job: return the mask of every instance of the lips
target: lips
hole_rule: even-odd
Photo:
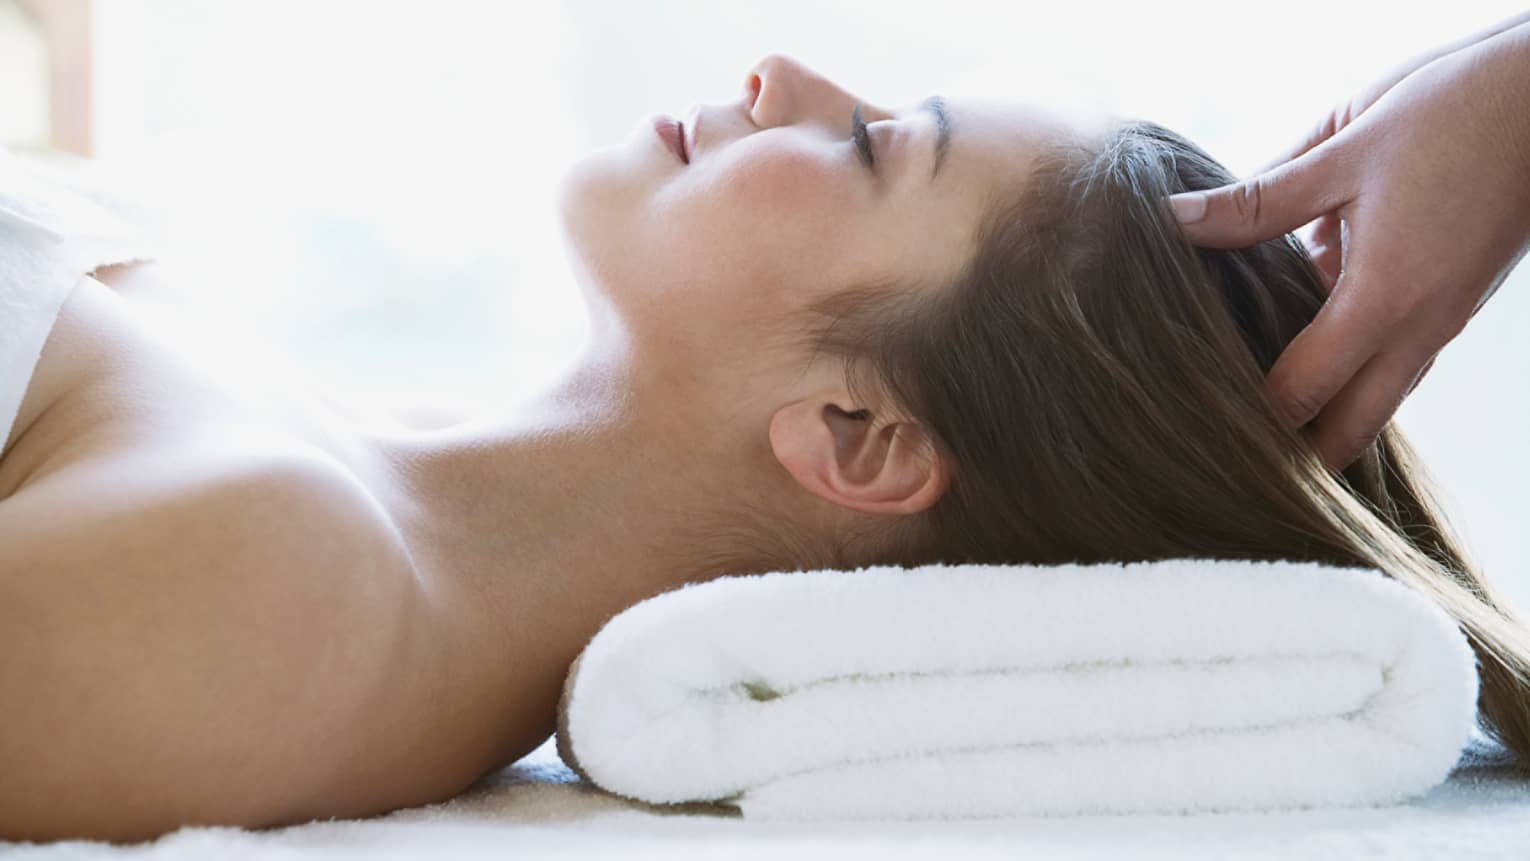
[[[682,163],[689,163],[686,146],[685,135],[685,130],[681,122],[667,115],[656,115],[652,118],[655,130],[660,139],[665,143]]]

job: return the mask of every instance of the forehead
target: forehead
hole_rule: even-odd
[[[937,125],[934,117],[920,110],[920,99],[893,108],[901,134],[908,134],[906,156],[915,166],[900,173],[899,187],[879,209],[874,224],[864,225],[875,234],[866,247],[875,259],[870,265],[895,279],[945,283],[975,251],[976,227],[987,206],[1008,189],[1019,189],[1046,145],[1106,127],[1107,116],[1066,107],[1034,102],[984,100],[947,96],[945,101],[950,123],[948,147],[937,176],[930,178]]]
[[[968,189],[1022,178],[1028,174],[1036,156],[1043,147],[1070,137],[1086,137],[1100,134],[1105,130],[1109,118],[1105,114],[1074,106],[1044,102],[1002,101],[948,97],[946,101],[951,120],[950,146],[938,182],[945,180],[955,186]]]

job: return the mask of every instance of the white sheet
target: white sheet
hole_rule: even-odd
[[[150,861],[405,859],[648,859],[670,861],[782,858],[799,859],[1057,859],[1061,861],[1108,861],[1168,859],[1232,861],[1356,861],[1361,858],[1503,861],[1530,859],[1530,771],[1508,764],[1504,750],[1478,736],[1467,749],[1447,780],[1424,796],[1406,804],[1375,808],[1336,808],[1296,812],[1048,817],[936,822],[816,823],[758,822],[693,813],[660,813],[602,792],[561,764],[552,738],[521,761],[482,780],[455,799],[367,820],[323,821],[260,833],[228,828],[185,828],[148,843],[120,847],[77,840],[29,847],[0,843],[5,861],[103,861],[120,858]]]

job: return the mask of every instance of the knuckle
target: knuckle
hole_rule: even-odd
[[[1241,182],[1235,187],[1231,196],[1231,201],[1241,220],[1248,223],[1258,223],[1261,214],[1264,182],[1259,176],[1253,179]]]
[[[753,72],[768,74],[777,70],[784,66],[793,65],[796,61],[790,55],[780,52],[772,52],[767,54],[758,61],[753,68]]]
[[[1471,313],[1445,315],[1436,328],[1434,335],[1436,342],[1433,346],[1440,347],[1460,336],[1471,318]]]
[[[1282,412],[1297,426],[1305,425],[1317,415],[1323,405],[1316,397],[1308,393],[1300,392],[1292,392],[1284,395],[1279,402]]]

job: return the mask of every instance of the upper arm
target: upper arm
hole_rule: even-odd
[[[74,835],[153,834],[187,822],[247,822],[271,815],[287,800],[307,797],[324,770],[321,752],[303,746],[354,721],[356,690],[346,686],[378,662],[365,660],[377,641],[356,634],[364,623],[340,565],[366,564],[341,548],[332,490],[312,480],[312,464],[261,465],[248,473],[195,483],[178,474],[177,459],[160,458],[158,474],[128,459],[53,476],[0,502],[0,732],[0,837],[43,839]]]

